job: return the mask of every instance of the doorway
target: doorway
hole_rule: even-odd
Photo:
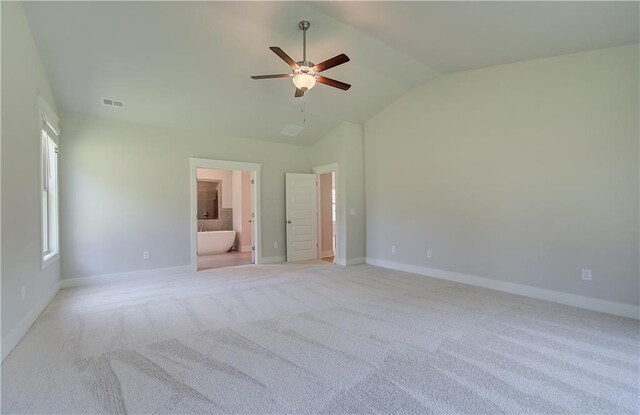
[[[341,265],[346,265],[344,251],[345,241],[343,212],[340,203],[340,177],[338,171],[338,163],[313,168],[313,174],[299,173],[286,173],[286,214],[287,262],[323,259]]]
[[[253,233],[252,224],[253,220],[252,203],[252,173],[247,171],[200,168],[196,168],[197,212],[197,267],[198,271],[209,269],[250,264],[254,263],[253,252]]]
[[[260,214],[259,194],[260,164],[250,163],[190,158],[191,228],[191,263],[194,271],[233,266],[260,263],[260,228],[259,224]]]
[[[337,237],[337,225],[336,194],[335,171],[318,175],[318,218],[319,240],[318,244],[319,248],[319,259],[335,264]]]

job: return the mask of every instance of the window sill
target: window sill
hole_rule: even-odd
[[[48,267],[59,259],[59,253],[55,252],[57,253],[51,253],[44,256],[42,260],[42,270],[46,269]]]

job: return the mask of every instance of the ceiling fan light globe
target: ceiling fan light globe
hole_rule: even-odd
[[[297,88],[305,91],[310,89],[314,87],[316,83],[315,77],[306,73],[298,73],[293,78],[293,82],[296,87]]]

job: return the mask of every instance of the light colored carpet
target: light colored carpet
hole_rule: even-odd
[[[246,266],[100,286],[67,289],[60,292],[2,366],[2,413],[471,413],[545,413],[618,414],[639,412],[639,322],[498,292],[364,265],[346,268],[320,261],[297,265]]]

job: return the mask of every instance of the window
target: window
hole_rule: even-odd
[[[59,236],[58,193],[59,189],[58,182],[58,141],[59,131],[57,127],[57,118],[51,109],[41,97],[39,102],[41,126],[40,134],[41,168],[41,214],[42,264],[44,268],[57,259],[59,252]]]

